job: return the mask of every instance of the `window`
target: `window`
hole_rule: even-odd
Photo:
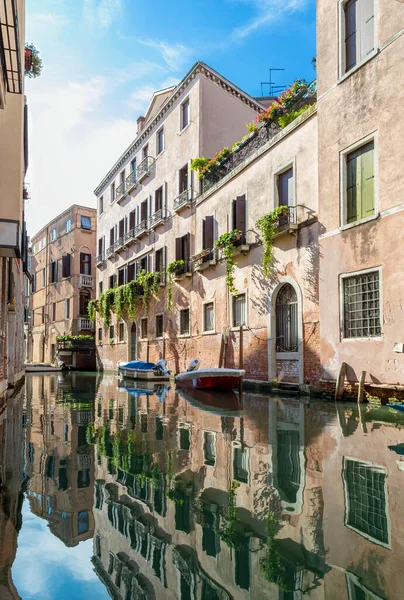
[[[214,432],[205,431],[203,434],[203,440],[204,464],[210,466],[215,466],[216,462],[216,437]]]
[[[115,227],[112,227],[110,230],[110,246],[113,246],[115,241]]]
[[[66,222],[66,233],[69,233],[71,230],[71,219],[67,219]]]
[[[91,230],[91,218],[87,216],[83,215],[81,215],[81,229],[87,230]]]
[[[90,471],[89,467],[84,469],[80,470],[77,471],[77,487],[80,489],[89,487],[90,483]]]
[[[142,318],[141,321],[141,337],[142,339],[146,339],[148,335],[148,319],[146,318]]]
[[[246,293],[242,293],[237,295],[233,296],[232,307],[232,323],[233,327],[238,327],[241,325],[245,325],[247,321],[246,298]]]
[[[186,235],[176,239],[176,260],[183,260],[185,263],[184,270],[189,270],[189,262],[191,253],[190,244],[190,233],[187,233]]]
[[[203,219],[202,226],[202,249],[204,250],[213,248],[215,239],[214,230],[214,216],[208,216]]]
[[[162,127],[163,128],[159,129],[156,135],[156,147],[157,151],[156,153],[157,155],[164,151],[164,128]]]
[[[116,274],[114,274],[109,276],[109,289],[111,289],[115,287],[116,281]]]
[[[188,426],[180,426],[179,431],[179,449],[189,451],[191,446],[190,429]]]
[[[102,214],[104,211],[104,206],[103,197],[102,195],[99,199],[99,203],[98,208],[99,210],[99,214]]]
[[[55,322],[56,320],[56,303],[53,303],[52,306],[52,321]]]
[[[115,200],[115,182],[112,182],[110,188],[110,203],[112,204]]]
[[[90,292],[82,292],[79,297],[79,312],[81,316],[88,316],[88,305],[91,299]]]
[[[164,318],[163,314],[160,314],[156,316],[155,329],[155,334],[157,338],[159,338],[163,337],[164,329]]]
[[[187,98],[181,105],[180,109],[181,113],[180,116],[180,128],[181,130],[188,126],[188,125],[190,121],[190,105],[189,98]]]
[[[148,217],[148,202],[149,201],[145,200],[141,202],[140,209],[141,214],[140,218],[141,222],[147,221]]]
[[[85,253],[80,253],[80,274],[89,275],[91,275],[91,254]]]
[[[126,269],[125,267],[123,268],[118,270],[118,286],[124,285],[125,283],[125,273]]]
[[[136,172],[137,162],[136,158],[131,161],[131,171],[133,174],[133,178],[134,182],[136,182],[137,170]]]
[[[276,198],[278,206],[289,206],[289,207],[294,205],[294,176],[293,167],[289,167],[288,169],[276,175],[276,192],[277,198]]]
[[[248,483],[248,450],[246,449],[243,450],[241,447],[235,446],[233,450],[233,478],[238,481],[244,483]]]
[[[125,337],[124,334],[124,323],[119,323],[118,330],[118,338],[120,342],[123,342]]]
[[[184,167],[179,170],[179,195],[188,189],[188,165],[185,165]]]
[[[233,230],[237,229],[243,232],[247,230],[246,223],[246,200],[244,195],[236,198],[232,203],[232,220]]]
[[[56,240],[57,236],[57,230],[58,229],[54,228],[52,230],[51,236],[51,240],[54,241]]]
[[[50,266],[50,283],[54,283],[57,282],[58,270],[58,262],[56,261],[51,261]]]
[[[41,321],[43,325],[45,322],[45,316],[46,318],[45,310],[45,306],[42,306],[41,309]]]
[[[46,285],[46,270],[44,267],[42,270],[42,287],[45,287]]]
[[[98,254],[101,256],[103,254],[104,242],[104,236],[98,239]]]
[[[371,56],[375,48],[375,33],[374,0],[349,0],[342,4],[343,10],[342,29],[344,36],[343,52],[344,54],[343,72],[347,72],[357,65],[364,61],[367,57]]]
[[[109,328],[109,336],[110,340],[114,341],[115,334],[114,330],[114,326],[112,324]]]
[[[148,144],[144,146],[142,150],[142,155],[143,159],[147,158],[149,155],[149,148]]]
[[[215,330],[215,323],[214,306],[214,302],[208,302],[203,304],[203,332],[211,332]]]
[[[98,341],[101,342],[102,342],[103,337],[102,334],[102,328],[98,328]]]
[[[125,218],[124,218],[120,220],[118,226],[118,237],[122,239],[125,233]]]
[[[346,178],[345,203],[344,209],[345,217],[344,222],[348,224],[374,215],[375,211],[375,199],[374,176],[375,167],[374,162],[374,142],[373,140],[350,152],[344,155],[345,162]]]
[[[62,278],[69,277],[70,277],[71,273],[71,254],[67,254],[62,256]]]
[[[189,308],[181,310],[180,311],[180,334],[183,335],[189,335],[190,333],[190,312]]]
[[[65,300],[65,319],[69,319],[70,317],[70,298],[69,298]]]
[[[165,264],[165,255],[166,247],[163,247],[155,252],[155,271],[161,273],[162,277],[164,274],[166,269]],[[161,283],[161,278],[160,281]]]
[[[162,186],[156,190],[155,193],[155,213],[163,208],[163,186]]]
[[[381,332],[380,288],[380,271],[374,271],[366,272],[351,276],[342,276],[343,325],[343,338],[362,338],[380,336]]]
[[[78,535],[81,535],[88,532],[89,530],[89,512],[87,511],[80,511],[78,514]]]
[[[134,262],[127,265],[127,280],[128,282],[136,280],[136,262]]]
[[[36,291],[36,273],[34,273],[32,274],[32,278],[31,289],[32,293],[35,293]]]
[[[298,303],[296,291],[291,284],[284,284],[280,289],[276,298],[275,312],[276,314],[276,352],[298,352]]]
[[[300,436],[299,431],[290,429],[277,429],[277,457],[278,489],[281,499],[291,504],[295,504],[298,500],[298,493],[301,488],[301,484],[302,470],[300,458]]]
[[[123,186],[123,187],[121,191],[121,194],[124,188],[125,180],[125,170],[124,170],[120,172],[120,185]]]
[[[155,439],[160,441],[163,440],[164,436],[164,425],[163,418],[160,416],[156,416],[155,421]]]
[[[387,493],[386,484],[387,472],[383,467],[351,459],[344,458],[343,470],[344,488],[346,501],[345,512],[345,524],[359,533],[383,545],[389,545],[389,530],[387,508]]]
[[[99,281],[99,294],[100,296],[103,292],[103,281]]]
[[[139,265],[140,267],[140,271],[144,271],[148,272],[149,270],[149,257],[148,255],[141,258]]]

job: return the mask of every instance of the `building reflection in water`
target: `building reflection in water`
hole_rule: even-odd
[[[87,427],[94,421],[93,402],[97,380],[85,378],[81,373],[72,373],[67,375],[56,374],[26,378],[26,407],[27,423],[26,446],[26,473],[30,481],[27,495],[32,513],[47,520],[52,533],[68,546],[75,546],[81,541],[91,538],[94,533],[93,503],[94,491],[94,471],[93,462],[94,450],[87,440]]]

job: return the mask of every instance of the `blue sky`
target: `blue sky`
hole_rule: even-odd
[[[202,60],[250,94],[261,95],[260,81],[267,81],[269,67],[283,67],[285,72],[273,75],[277,83],[288,84],[298,77],[315,78],[311,60],[315,53],[315,0],[179,0],[146,2],[138,0],[26,0],[26,40],[34,43],[40,51],[44,66],[41,78],[26,81],[30,120],[30,168],[26,179],[32,186],[32,198],[26,211],[30,235],[73,203],[95,206],[93,190],[124,149],[135,137],[137,118],[147,107],[153,91],[178,82],[197,60]]]

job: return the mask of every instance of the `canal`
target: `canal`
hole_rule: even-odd
[[[264,599],[397,600],[403,598],[404,530],[403,506],[404,486],[404,412],[376,405],[337,404],[296,397],[272,397],[245,393],[242,406],[236,396],[219,397],[181,393],[173,388],[138,389],[109,374],[72,373],[28,376],[24,388],[9,401],[0,418],[0,598],[31,600],[115,600],[148,599],[197,600]]]

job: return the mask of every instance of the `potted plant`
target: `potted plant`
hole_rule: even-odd
[[[37,48],[31,43],[25,45],[25,58],[24,62],[25,70],[25,75],[29,78],[36,78],[41,74],[43,66],[42,61],[39,55]]]

